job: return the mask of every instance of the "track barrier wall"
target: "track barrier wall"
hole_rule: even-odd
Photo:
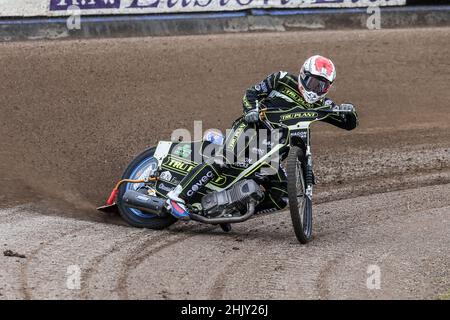
[[[1,0],[0,5],[0,41],[105,37],[156,36],[242,32],[369,28],[370,17],[378,18],[379,22],[375,29],[426,26],[450,26],[450,5],[441,5],[442,1],[397,0],[220,0]]]

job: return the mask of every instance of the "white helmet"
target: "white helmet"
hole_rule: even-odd
[[[306,60],[300,71],[299,80],[299,90],[308,104],[309,103],[314,103],[325,97],[336,77],[336,69],[332,61],[329,59],[319,55],[315,55]]]

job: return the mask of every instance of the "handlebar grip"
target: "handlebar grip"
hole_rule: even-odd
[[[338,108],[340,107],[336,107],[330,110],[333,112],[340,113],[352,113],[355,111],[353,110],[342,110]]]

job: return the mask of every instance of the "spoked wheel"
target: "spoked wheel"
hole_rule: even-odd
[[[306,195],[306,185],[303,172],[303,168],[305,159],[304,151],[298,147],[291,147],[286,162],[287,183],[287,187],[290,213],[294,229],[296,236],[300,243],[305,244],[311,240],[312,236],[312,201]]]

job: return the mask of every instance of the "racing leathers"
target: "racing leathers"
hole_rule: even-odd
[[[220,155],[200,164],[184,177],[177,188],[180,198],[188,202],[200,190],[210,181],[214,179],[231,167],[245,169],[252,164],[251,156],[247,157],[249,141],[253,139],[258,139],[258,135],[264,130],[271,130],[260,121],[257,106],[257,100],[262,107],[269,109],[289,109],[299,105],[306,110],[324,107],[331,107],[335,106],[331,100],[326,98],[313,104],[306,103],[298,88],[298,76],[282,71],[270,75],[266,79],[247,90],[243,98],[243,116],[235,121],[230,132],[227,136]],[[266,191],[265,200],[255,208],[257,212],[278,210],[283,208],[287,205],[286,176],[280,165],[270,177],[270,182],[263,186]],[[358,119],[356,111],[350,113],[330,114],[322,120],[343,129],[352,130],[358,125]],[[224,156],[226,150],[227,155],[232,154],[232,161]],[[241,139],[246,139],[243,144],[236,142]],[[244,134],[251,129],[251,135]],[[238,146],[244,146],[243,150],[239,150]],[[266,136],[271,136],[269,131]]]

